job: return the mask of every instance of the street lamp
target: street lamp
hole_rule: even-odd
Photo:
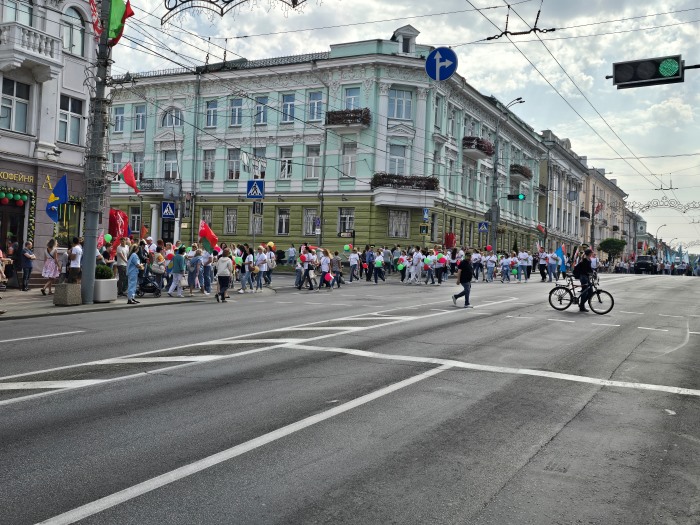
[[[496,125],[494,146],[493,167],[492,196],[491,219],[492,217],[491,232],[491,244],[494,253],[497,253],[497,230],[500,213],[498,195],[498,167],[499,145],[499,135],[501,122],[507,120],[508,116],[507,110],[511,107],[525,102],[522,97],[517,97],[504,106],[500,114]]]
[[[658,236],[660,229],[667,226],[665,223],[658,228],[656,233],[655,235],[655,239],[656,255],[658,261],[659,253],[659,247]]]

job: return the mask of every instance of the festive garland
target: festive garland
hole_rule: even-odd
[[[29,206],[29,214],[27,232],[27,241],[34,242],[36,205],[35,191],[30,189],[17,189],[4,186],[0,186],[0,194],[3,194],[2,198],[7,198],[8,193],[14,197],[19,195],[20,199],[13,199],[28,202]],[[27,199],[20,198],[25,195]]]

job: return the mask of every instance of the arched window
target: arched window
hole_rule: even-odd
[[[162,127],[179,127],[183,125],[183,121],[182,112],[179,108],[169,108],[164,114],[162,120]]]
[[[31,28],[33,19],[32,16],[32,8],[31,4],[23,2],[18,2],[14,0],[5,0],[2,4],[2,22],[18,22]]]
[[[80,56],[84,56],[85,24],[83,19],[79,12],[73,8],[68,8],[62,17],[63,31],[63,46],[66,51],[72,54]]]

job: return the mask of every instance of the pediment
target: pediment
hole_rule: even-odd
[[[177,142],[184,142],[184,134],[176,130],[175,131],[171,128],[167,128],[160,131],[156,134],[154,138],[154,142],[172,141]]]
[[[401,123],[388,127],[388,136],[398,136],[411,138],[415,137],[415,130],[414,128]]]

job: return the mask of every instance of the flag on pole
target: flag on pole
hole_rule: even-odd
[[[142,225],[140,231],[140,239],[145,239],[147,236],[148,232],[148,228],[144,225]]]
[[[129,231],[128,224],[129,219],[125,212],[115,209],[109,209],[109,224],[108,231],[114,240],[111,252],[113,258],[116,254],[116,250],[120,243],[121,237],[128,237],[130,233]]]
[[[558,247],[555,253],[559,258],[559,266],[561,271],[565,273],[566,267],[565,247],[563,244],[559,247]]]
[[[46,208],[46,212],[50,219],[55,223],[57,223],[59,219],[59,206],[68,203],[67,175],[64,175],[57,183],[53,189],[47,200]]]
[[[108,45],[112,47],[116,45],[122,36],[126,20],[135,14],[130,5],[130,1],[118,0],[112,0],[111,4],[109,25],[108,32]]]
[[[139,190],[136,182],[134,173],[133,168],[129,160],[124,166],[118,173],[121,176],[122,180],[138,194]]]
[[[212,253],[215,247],[218,243],[218,238],[211,229],[207,223],[203,220],[201,220],[199,230],[199,237],[201,238],[201,242],[207,252]]]

